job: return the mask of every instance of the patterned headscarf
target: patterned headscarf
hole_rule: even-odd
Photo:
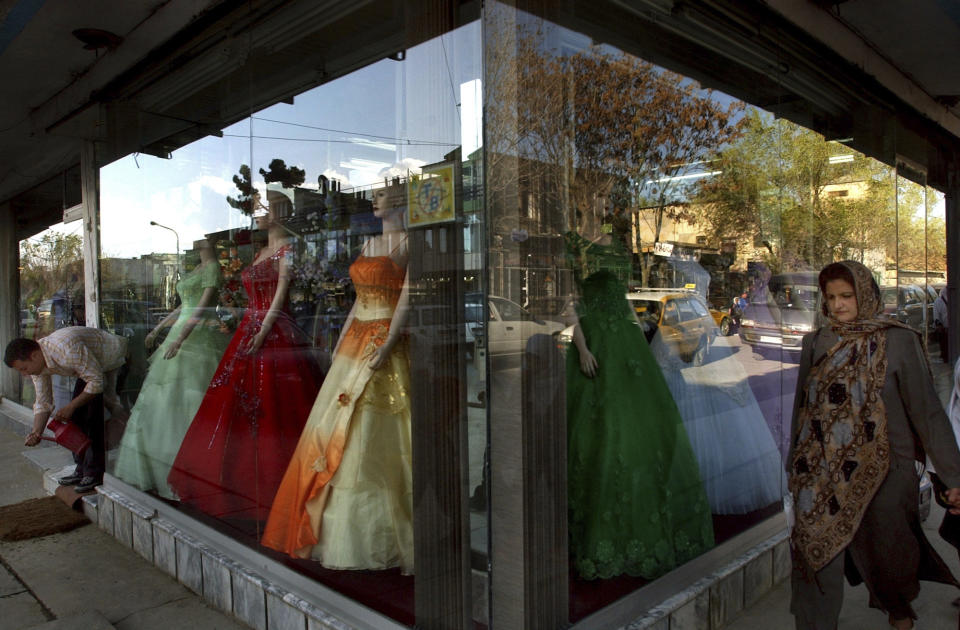
[[[790,464],[789,488],[794,497],[796,521],[791,543],[812,570],[818,571],[847,547],[856,532],[867,507],[886,476],[889,466],[889,447],[885,406],[881,396],[887,369],[887,329],[900,324],[894,320],[878,317],[881,307],[879,289],[869,269],[853,260],[839,263],[849,273],[857,300],[857,316],[852,322],[840,322],[830,316],[824,299],[823,310],[839,340],[812,369],[796,395],[801,397],[795,422],[793,458]],[[821,292],[825,293],[825,273],[821,272]]]

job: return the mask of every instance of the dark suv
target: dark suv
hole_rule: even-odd
[[[750,296],[748,305],[743,311],[739,333],[742,341],[757,349],[781,349],[799,353],[803,335],[815,329],[821,323],[819,286],[816,272],[795,272],[772,276],[766,288]]]

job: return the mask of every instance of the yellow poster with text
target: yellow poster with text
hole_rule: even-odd
[[[454,165],[435,167],[427,171],[425,170],[419,178],[412,178],[408,186],[408,207],[409,211],[408,226],[413,227],[454,220],[455,216],[455,202]]]

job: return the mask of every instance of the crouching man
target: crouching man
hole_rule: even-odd
[[[4,361],[6,365],[32,378],[36,394],[33,425],[24,445],[31,446],[38,444],[50,415],[62,421],[73,421],[91,441],[91,446],[81,456],[73,455],[77,465],[74,473],[58,480],[61,485],[76,485],[76,492],[86,492],[101,484],[105,470],[104,407],[118,420],[125,421],[129,414],[121,403],[116,391],[117,377],[126,360],[128,340],[100,329],[76,326],[58,329],[37,341],[20,337],[10,342],[5,350]],[[77,377],[72,400],[61,408],[53,410],[52,374]]]

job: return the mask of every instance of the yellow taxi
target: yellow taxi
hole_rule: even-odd
[[[692,290],[671,288],[640,288],[629,291],[626,296],[638,318],[645,329],[656,327],[667,350],[674,352],[684,361],[696,365],[700,365],[706,362],[711,344],[719,333],[718,325],[713,314],[701,296]]]

